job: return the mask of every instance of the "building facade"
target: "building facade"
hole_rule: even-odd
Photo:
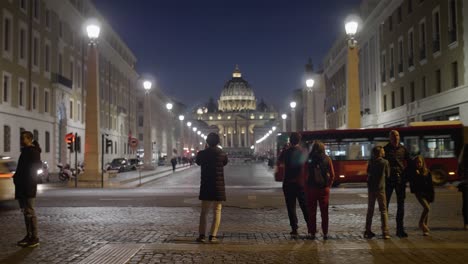
[[[128,142],[129,136],[136,132],[136,98],[132,96],[138,77],[134,67],[137,60],[131,51],[99,13],[90,0],[8,0],[0,2],[0,75],[1,81],[0,97],[0,154],[18,158],[20,151],[19,133],[23,130],[32,131],[43,149],[42,159],[50,164],[50,169],[55,171],[57,163],[68,163],[74,166],[74,159],[68,150],[64,138],[67,133],[75,133],[81,137],[81,150],[78,154],[78,161],[83,161],[84,146],[86,79],[87,46],[88,40],[83,31],[83,24],[90,16],[98,19],[102,22],[99,44],[99,72],[100,114],[100,129],[113,142],[113,146],[106,151],[105,162],[109,162],[113,157],[131,157],[136,152],[130,148]]]
[[[252,152],[251,146],[255,145],[256,140],[262,137],[271,127],[276,125],[278,114],[273,108],[262,101],[258,104],[253,90],[250,85],[243,77],[237,66],[232,75],[232,78],[226,82],[222,91],[216,109],[207,105],[206,111],[201,109],[194,114],[196,119],[205,123],[207,127],[218,132],[222,141],[220,144],[228,153],[241,155],[245,155]]]
[[[363,0],[361,6],[361,16],[364,22],[361,31],[357,37],[359,48],[359,69],[361,108],[361,127],[379,127],[404,126],[414,121],[459,120],[468,125],[468,90],[466,85],[468,60],[468,44],[466,40],[468,36],[468,7],[464,1],[451,0]],[[346,108],[347,85],[346,66],[346,47],[343,37],[337,41],[324,60],[325,70],[327,124],[329,128],[346,128],[346,117],[342,109]]]

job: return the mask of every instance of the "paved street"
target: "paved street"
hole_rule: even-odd
[[[368,240],[362,238],[366,209],[366,190],[362,184],[346,185],[333,189],[331,194],[330,223],[331,239],[324,241],[320,234],[316,240],[306,240],[304,221],[300,219],[301,238],[294,240],[290,239],[288,220],[280,185],[272,181],[272,172],[263,164],[241,164],[226,167],[226,180],[228,187],[228,201],[224,204],[220,234],[220,243],[216,245],[194,243],[197,234],[200,205],[198,199],[199,167],[194,167],[168,175],[137,188],[102,189],[70,189],[41,185],[37,205],[41,242],[37,249],[22,249],[15,246],[15,242],[24,236],[23,220],[15,202],[0,203],[1,240],[0,263],[85,263],[166,263],[397,263],[466,263],[468,259],[468,232],[462,230],[461,195],[452,187],[438,188],[429,221],[431,236],[424,238],[416,226],[421,209],[412,194],[408,193],[406,206],[407,212],[405,219],[409,238],[384,240],[379,238]],[[390,208],[390,227],[393,235],[395,231],[395,204],[393,199]],[[378,233],[379,218],[374,217],[374,232]]]

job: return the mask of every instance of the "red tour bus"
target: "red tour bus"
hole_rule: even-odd
[[[313,140],[321,140],[325,145],[326,153],[332,158],[336,177],[335,184],[346,183],[366,182],[367,178],[367,163],[370,158],[372,148],[375,146],[384,146],[389,142],[388,135],[391,130],[396,130],[400,132],[401,142],[407,148],[411,156],[420,154],[425,158],[426,164],[431,171],[435,184],[442,184],[458,180],[458,157],[464,145],[464,135],[467,131],[459,121],[436,121],[434,122],[417,122],[411,123],[409,127],[360,129],[327,130],[317,131],[307,131],[301,132],[303,146],[310,150]],[[288,142],[289,133],[279,133],[277,137],[277,147],[279,152]]]

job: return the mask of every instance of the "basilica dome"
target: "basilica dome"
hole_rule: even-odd
[[[254,93],[248,82],[242,78],[242,75],[237,65],[231,79],[225,83],[223,90],[222,90],[220,98],[218,102],[218,107],[219,111],[227,112],[228,111],[256,110],[256,101]]]

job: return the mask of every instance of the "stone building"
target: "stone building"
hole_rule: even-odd
[[[87,46],[88,40],[83,31],[83,24],[88,18],[93,17],[101,20],[101,34],[98,45],[99,55],[99,72],[100,114],[100,131],[108,135],[113,144],[105,153],[105,163],[116,157],[130,157],[136,154],[128,145],[128,136],[136,132],[136,99],[133,95],[138,76],[134,68],[136,59],[132,52],[89,0],[6,0],[0,2],[0,74],[1,82],[0,97],[0,153],[17,159],[20,153],[19,133],[23,130],[32,130],[43,149],[42,159],[48,162],[51,170],[55,170],[57,162],[74,164],[74,160],[68,152],[64,137],[68,133],[76,133],[81,136],[81,151],[78,155],[78,161],[83,161],[84,144],[86,80]]]
[[[236,155],[243,155],[251,153],[251,146],[255,144],[255,141],[262,137],[271,127],[276,125],[278,114],[273,108],[262,101],[258,104],[253,90],[249,83],[242,77],[241,70],[236,66],[231,79],[226,82],[222,91],[216,108],[208,105],[204,110],[200,109],[194,114],[196,119],[205,123],[208,128],[214,129],[219,133],[221,140],[221,146],[229,153]]]

